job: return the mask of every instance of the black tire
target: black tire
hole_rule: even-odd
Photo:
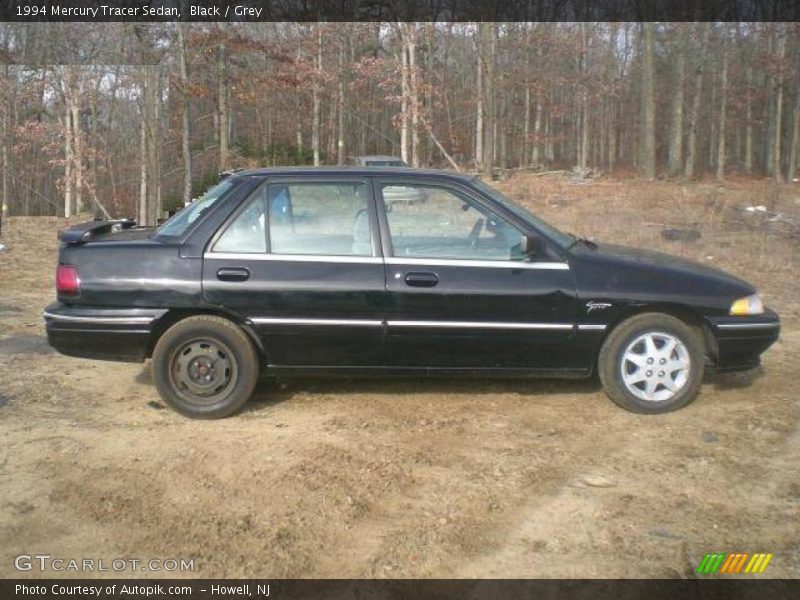
[[[157,390],[165,402],[179,413],[190,418],[205,419],[225,418],[239,411],[252,394],[258,379],[259,367],[258,356],[251,341],[242,329],[229,320],[216,316],[200,315],[181,320],[168,329],[159,339],[152,356],[154,379]]]
[[[703,378],[705,362],[703,342],[692,328],[684,322],[672,316],[660,313],[644,313],[627,319],[615,327],[604,342],[598,357],[598,373],[606,393],[613,402],[629,411],[644,414],[656,414],[674,411],[691,403],[698,395]],[[659,370],[660,357],[655,360],[655,364],[647,363],[641,367],[624,358],[627,350],[645,348],[646,342],[642,341],[640,346],[631,346],[647,334],[653,335],[657,341],[664,341],[668,335],[679,341],[683,346],[680,357],[673,353],[674,358],[685,361],[688,354],[688,368],[673,377],[670,373],[665,376],[670,378],[666,385],[681,386],[676,390],[669,390],[663,383],[657,383],[651,392],[650,396],[673,394],[665,399],[643,399],[630,390],[637,389],[639,394],[646,395],[647,380],[653,380],[665,372]],[[623,378],[623,368],[631,375],[635,375],[643,368],[642,374],[655,373],[646,380],[628,385]],[[666,344],[659,349],[666,352]],[[650,360],[644,353],[643,360]]]

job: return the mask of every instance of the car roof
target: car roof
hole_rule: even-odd
[[[255,176],[287,176],[291,177],[295,176],[329,174],[334,175],[372,176],[403,177],[427,177],[445,179],[466,183],[471,181],[475,178],[474,174],[448,170],[426,169],[407,167],[384,167],[346,166],[322,166],[318,167],[304,166],[293,166],[291,167],[273,167],[250,169],[236,172],[231,178]]]

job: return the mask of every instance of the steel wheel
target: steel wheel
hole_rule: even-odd
[[[681,339],[672,334],[664,332],[646,332],[635,338],[623,352],[620,364],[622,379],[627,390],[639,399],[649,402],[663,402],[672,399],[686,384],[689,379],[692,365],[689,351]]]
[[[221,341],[207,338],[191,339],[182,345],[171,357],[169,370],[171,382],[176,392],[188,402],[197,405],[211,405],[226,395],[237,379],[238,369],[237,362],[231,350]]]

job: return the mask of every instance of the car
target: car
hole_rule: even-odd
[[[780,336],[778,314],[764,306],[752,285],[723,271],[657,252],[595,242],[560,231],[471,174],[404,168],[300,168],[253,169],[232,174],[156,229],[140,228],[131,221],[94,221],[62,231],[56,278],[57,301],[43,312],[49,344],[65,355],[120,361],[151,361],[155,385],[165,402],[183,415],[198,418],[226,417],[242,409],[261,376],[475,376],[588,378],[597,374],[608,396],[619,406],[637,413],[664,413],[687,405],[697,396],[705,371],[749,370],[759,365],[761,354]],[[424,203],[390,202],[398,188],[417,191]]]
[[[407,163],[400,158],[387,155],[364,155],[360,156],[357,156],[351,159],[351,164],[356,166],[375,167],[408,167]]]

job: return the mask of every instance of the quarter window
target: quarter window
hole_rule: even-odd
[[[266,189],[262,187],[258,190],[245,208],[228,227],[214,246],[214,252],[235,253],[265,253],[267,248],[265,230],[265,217],[267,204]]]
[[[442,187],[411,184],[383,185],[382,196],[389,227],[394,256],[445,259],[500,260],[521,260],[523,256],[521,250],[522,232],[467,196]]]

